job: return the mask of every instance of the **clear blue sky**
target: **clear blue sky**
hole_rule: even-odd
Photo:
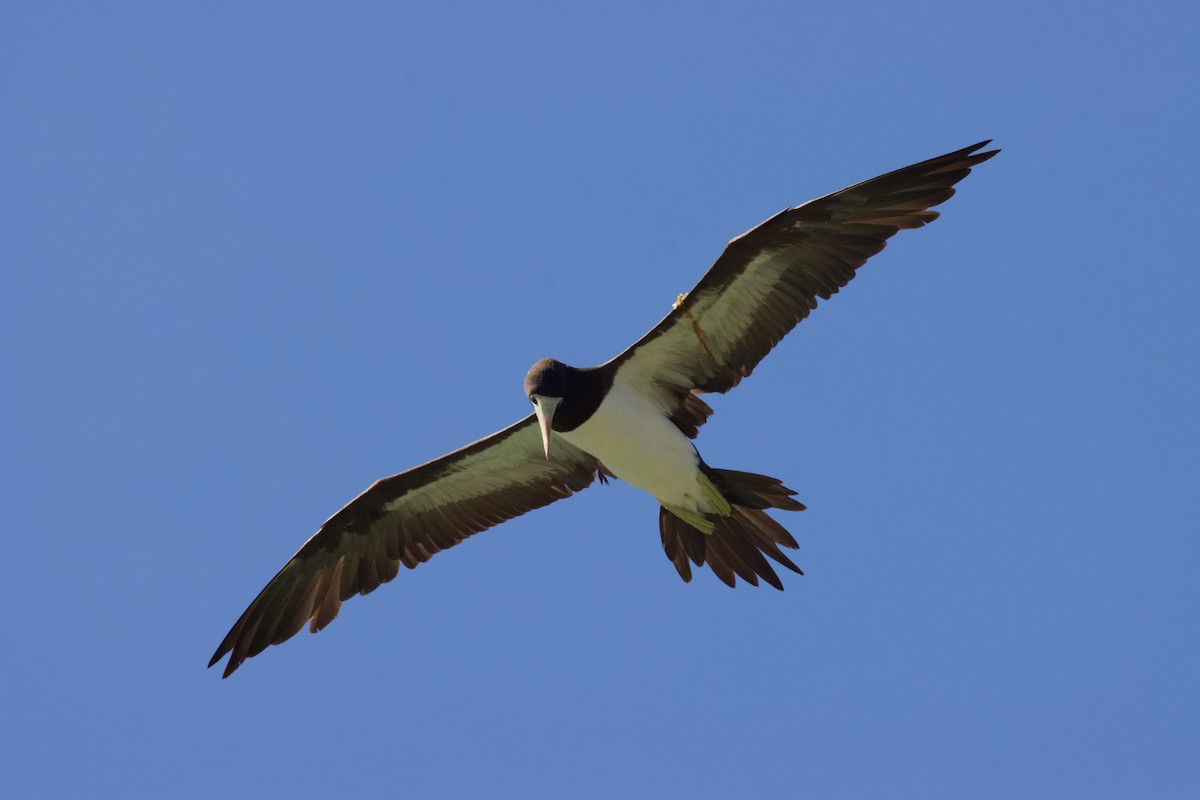
[[[622,797],[1195,797],[1200,795],[1200,594],[1197,590],[1200,392],[1196,4],[633,4],[165,3],[6,2],[0,10],[0,321],[3,379],[4,624],[0,793],[5,797]],[[900,236],[717,407],[698,444],[710,464],[783,477],[811,510],[784,519],[803,547],[786,591],[724,587],[707,571],[685,586],[660,550],[654,501],[625,485],[602,486],[483,534],[347,606],[331,628],[268,650],[226,681],[204,664],[244,606],[321,522],[371,482],[490,433],[528,412],[520,381],[539,356],[587,366],[616,355],[660,318],[735,236],[783,207],[991,136],[1005,152],[973,173],[933,227]]]

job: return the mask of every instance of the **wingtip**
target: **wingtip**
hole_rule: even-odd
[[[961,152],[965,155],[971,155],[973,159],[974,163],[981,163],[993,157],[1001,152],[1001,148],[997,148],[982,152],[976,152],[992,143],[993,139],[987,139],[966,148]]]
[[[224,679],[228,677],[236,667],[233,664],[231,660],[225,667],[220,678]],[[221,659],[221,656],[215,656],[208,664],[207,668],[210,669],[217,665]]]
[[[233,648],[233,644],[231,640],[232,636],[232,630],[220,644],[212,656],[208,664],[208,668],[211,668],[221,661],[225,656],[231,652]]]
[[[215,666],[229,653],[231,648],[227,648],[224,644],[217,651],[210,660],[207,667],[210,669]],[[237,660],[231,655],[226,665],[221,677],[224,679],[230,676],[240,665],[242,661]]]
[[[244,660],[237,660],[231,656],[227,663],[226,663],[221,675],[221,679],[223,680],[227,678],[240,667]],[[210,667],[216,664],[217,659],[209,665]]]

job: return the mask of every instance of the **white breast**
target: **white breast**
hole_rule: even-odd
[[[663,503],[705,513],[711,512],[697,482],[699,457],[692,443],[657,407],[618,378],[595,413],[574,431],[554,434],[599,459],[607,469],[623,481],[646,491]]]

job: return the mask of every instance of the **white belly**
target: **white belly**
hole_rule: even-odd
[[[650,402],[618,380],[613,385],[599,408],[588,420],[573,431],[554,434],[597,458],[616,477],[651,494],[662,503],[704,513],[713,513],[697,481],[699,456],[691,441]]]

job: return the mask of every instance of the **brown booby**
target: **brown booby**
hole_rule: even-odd
[[[534,413],[505,429],[433,461],[380,480],[327,520],[255,598],[217,648],[209,667],[230,653],[224,676],[267,647],[287,640],[307,624],[314,633],[334,619],[345,599],[370,592],[397,575],[401,564],[410,569],[474,534],[614,476],[648,492],[660,503],[659,526],[664,550],[685,582],[691,580],[691,565],[708,565],[722,582],[734,587],[737,576],[755,586],[760,578],[782,591],[782,584],[768,560],[802,574],[779,547],[798,549],[795,539],[764,509],[803,510],[780,480],[750,473],[710,468],[691,441],[713,411],[699,395],[727,391],[737,385],[781,339],[823,299],[830,299],[898,230],[921,227],[939,216],[932,208],[954,195],[953,186],[999,150],[981,152],[984,142],[892,172],[783,211],[730,242],[713,266],[655,327],[618,357],[598,367],[578,369],[549,358],[536,363],[525,378],[525,392]]]

